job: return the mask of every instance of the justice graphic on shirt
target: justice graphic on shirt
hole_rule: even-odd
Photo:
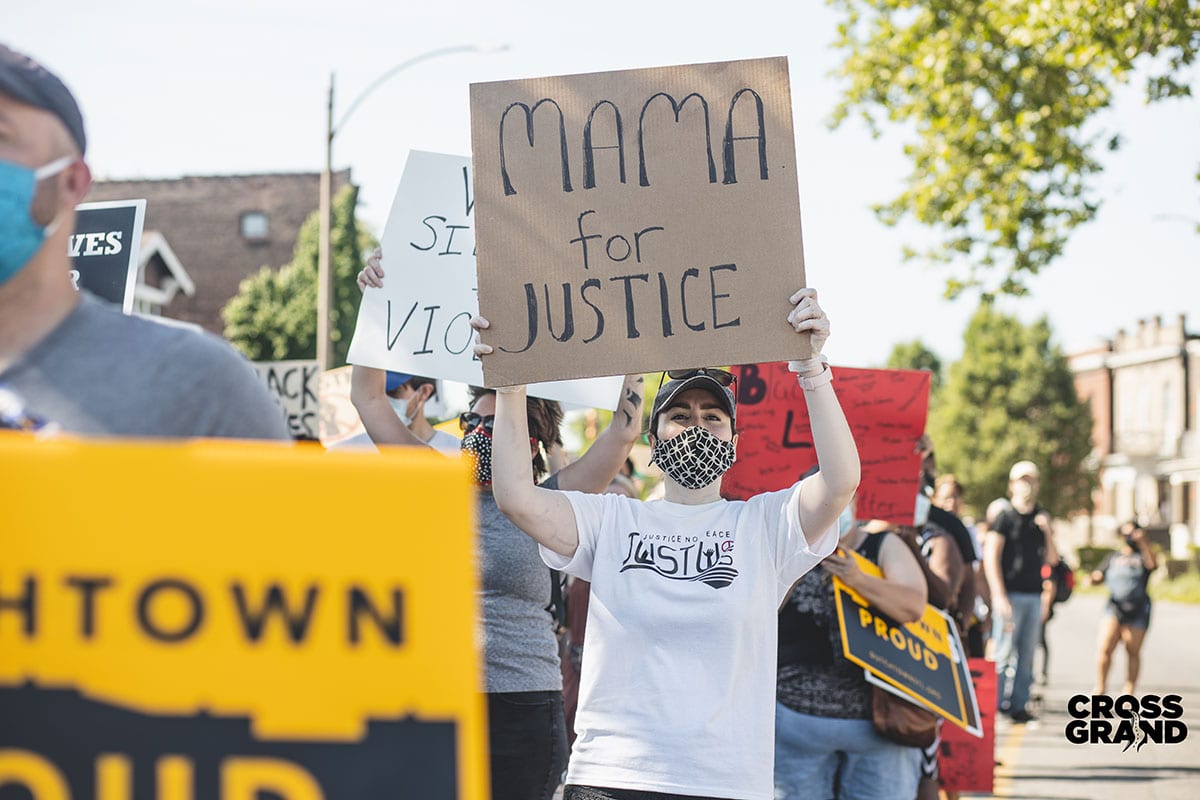
[[[731,531],[708,530],[699,535],[646,533],[632,531],[627,534],[627,548],[620,571],[639,569],[650,570],[667,579],[683,581],[702,582],[716,589],[728,587],[738,575],[733,559],[734,542]]]

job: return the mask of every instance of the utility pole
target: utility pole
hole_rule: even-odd
[[[333,123],[334,95],[334,74],[331,73],[329,82],[324,166],[320,179],[320,193],[319,206],[320,226],[318,264],[317,307],[317,359],[319,369],[326,371],[333,367],[333,349],[330,334],[330,313],[333,297],[332,250],[331,236],[332,212],[332,146],[334,134]]]
[[[490,47],[475,45],[462,45],[440,48],[423,53],[398,64],[380,76],[363,90],[349,105],[338,122],[334,125],[334,72],[330,76],[328,95],[324,169],[321,174],[319,207],[320,223],[317,300],[317,362],[321,371],[333,368],[333,348],[331,339],[330,312],[334,300],[331,232],[332,218],[332,147],[335,136],[363,100],[377,88],[397,73],[424,61],[456,53],[477,52],[500,52],[509,49],[507,44]]]

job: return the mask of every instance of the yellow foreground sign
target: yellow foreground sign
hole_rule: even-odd
[[[900,625],[874,607],[860,594],[835,577],[835,601],[845,657],[878,677],[880,685],[893,688],[898,695],[922,705],[977,736],[981,735],[978,707],[966,662],[950,618],[934,607],[926,605],[923,616],[917,621]],[[879,567],[853,551],[848,550],[864,573],[878,577],[882,575]]]
[[[264,443],[88,443],[5,434],[0,439],[0,790],[23,787],[37,800],[256,800],[262,795],[288,800],[393,798],[479,800],[487,795],[483,698],[475,638],[474,502],[464,469],[433,452],[339,453]]]

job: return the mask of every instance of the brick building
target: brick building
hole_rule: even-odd
[[[301,224],[318,208],[320,174],[315,172],[217,176],[187,176],[175,179],[95,181],[85,202],[145,198],[147,202],[138,285],[135,296],[136,310],[194,323],[219,335],[224,328],[219,311],[237,293],[241,280],[265,266],[277,268],[290,261]],[[334,173],[333,194],[350,183],[350,171]]]
[[[1096,516],[1101,528],[1107,529],[1135,516],[1144,524],[1169,530],[1173,555],[1186,558],[1188,545],[1200,544],[1200,493],[1200,335],[1187,332],[1183,314],[1165,324],[1161,317],[1139,321],[1135,330],[1118,330],[1114,339],[1102,347],[1069,356],[1079,396],[1090,401],[1096,425],[1093,436],[1100,486],[1096,499]]]

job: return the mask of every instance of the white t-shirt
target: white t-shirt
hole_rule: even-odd
[[[461,457],[461,440],[451,434],[435,428],[431,439],[425,445],[449,457]],[[332,446],[328,449],[360,449],[374,451],[378,450],[366,432],[351,437]]]
[[[433,436],[426,444],[430,447],[450,457],[459,457],[462,455],[461,448],[461,440],[453,435],[438,429],[434,429]]]
[[[578,734],[570,760],[567,783],[748,800],[770,800],[773,795],[773,752],[778,609],[792,584],[833,550],[839,537],[836,522],[810,550],[798,523],[799,483],[788,490],[758,495],[747,501],[722,501],[696,506],[659,501],[643,502],[620,496],[564,492],[574,510],[579,532],[579,549],[569,559],[541,547],[542,559],[550,566],[591,582],[576,728]]]

